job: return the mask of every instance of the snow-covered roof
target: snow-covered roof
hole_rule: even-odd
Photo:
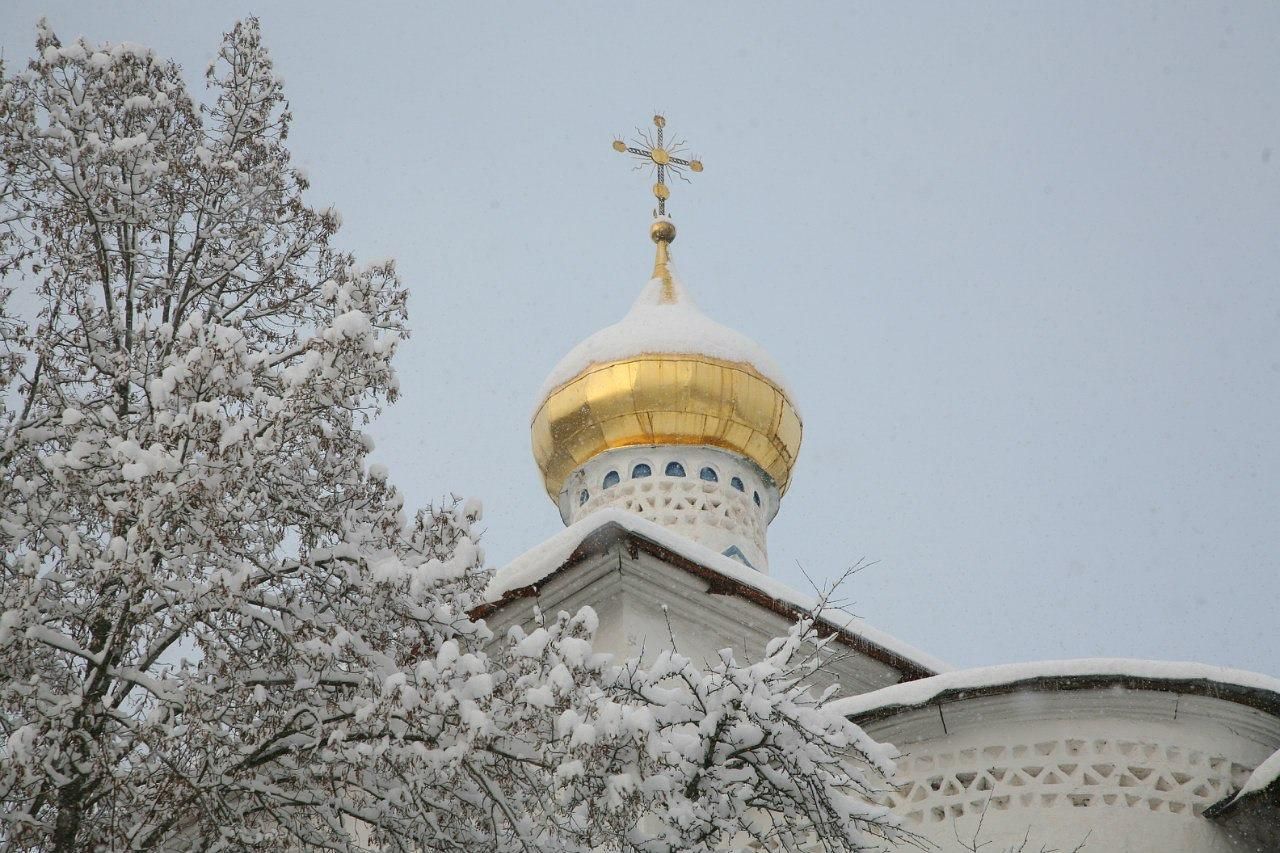
[[[1203,816],[1215,818],[1227,816],[1236,811],[1243,803],[1246,808],[1251,799],[1255,803],[1267,794],[1280,795],[1280,748],[1255,768],[1237,792],[1206,810]]]
[[[1280,789],[1280,751],[1279,749],[1254,770],[1241,789],[1230,801],[1234,803],[1269,790]]]
[[[538,395],[538,406],[556,388],[577,376],[590,366],[646,354],[691,354],[704,355],[726,361],[748,364],[793,398],[777,365],[764,349],[745,335],[711,320],[697,308],[673,269],[669,267],[675,296],[674,301],[663,301],[663,279],[657,276],[648,282],[626,316],[619,322],[599,330],[574,347],[550,373]]]
[[[965,698],[973,695],[1044,687],[1053,689],[1099,684],[1171,689],[1197,685],[1216,688],[1204,691],[1213,695],[1258,693],[1280,713],[1280,679],[1247,671],[1199,663],[1102,658],[1018,663],[951,671],[932,677],[891,686],[867,693],[837,700],[835,707],[847,716],[860,717],[867,715],[881,716],[922,706],[932,702]],[[1234,691],[1225,691],[1220,688],[1238,688]]]
[[[560,569],[592,534],[612,525],[714,572],[726,580],[750,589],[795,611],[809,611],[816,603],[815,599],[686,537],[627,511],[616,508],[604,508],[589,515],[517,558],[494,574],[485,592],[485,600],[494,606],[515,597],[521,591],[538,585]],[[952,668],[946,663],[868,624],[864,620],[838,608],[826,608],[818,615],[829,626],[856,637],[928,672],[946,672]]]

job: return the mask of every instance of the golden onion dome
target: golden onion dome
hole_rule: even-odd
[[[660,217],[650,229],[658,250],[653,275],[625,319],[592,335],[572,350],[548,376],[532,421],[533,450],[549,495],[555,502],[568,475],[599,454],[617,448],[654,445],[703,445],[730,451],[753,461],[783,494],[787,489],[801,441],[803,424],[774,363],[765,351],[747,337],[709,319],[698,310],[671,269],[669,247],[676,233],[671,221]]]

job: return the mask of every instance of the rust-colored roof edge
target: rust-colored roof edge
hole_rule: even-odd
[[[625,543],[632,557],[643,551],[666,563],[708,581],[709,593],[737,596],[793,621],[805,614],[805,610],[791,603],[779,600],[747,584],[729,577],[667,548],[615,522],[609,522],[586,536],[560,567],[546,575],[537,583],[509,590],[499,600],[481,605],[471,611],[472,618],[485,618],[513,601],[536,596],[539,588],[570,570],[588,558],[602,554],[611,546]],[[861,635],[820,618],[817,623],[821,637],[835,634],[838,642],[896,670],[901,674],[900,683],[934,676],[938,673]]]
[[[1088,675],[1048,675],[977,687],[960,687],[944,690],[924,701],[911,704],[891,704],[848,715],[851,719],[860,724],[878,721],[908,712],[979,697],[1034,691],[1048,692],[1108,689],[1117,687],[1133,690],[1143,690],[1209,697],[1233,702],[1280,717],[1280,694],[1262,688],[1231,684],[1204,678],[1158,678],[1119,674],[1092,674]]]

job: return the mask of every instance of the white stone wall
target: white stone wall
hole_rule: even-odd
[[[1026,849],[1072,851],[1084,841],[1083,853],[1165,853],[1169,851],[1241,853],[1226,828],[1201,817],[1204,809],[1236,790],[1250,770],[1280,745],[1280,718],[1222,699],[1157,691],[1106,689],[1028,692],[948,701],[862,724],[872,737],[895,744],[904,754],[899,763],[903,785],[886,793],[884,801],[904,817],[907,828],[950,852],[989,842],[979,850],[1006,851],[1029,839]]]
[[[670,566],[643,552],[631,557],[621,545],[541,585],[537,596],[512,602],[486,620],[497,636],[504,636],[511,623],[532,631],[534,606],[550,617],[560,610],[575,612],[586,604],[596,609],[600,626],[595,650],[623,658],[640,655],[650,657],[671,646],[672,636],[680,652],[696,662],[717,662],[720,649],[731,648],[740,661],[761,658],[766,642],[787,632],[793,621],[735,596],[711,593],[705,580]],[[894,685],[902,676],[892,666],[837,645],[829,679],[839,682],[846,696]]]
[[[767,573],[767,526],[779,509],[779,494],[765,474],[745,458],[713,448],[696,446],[645,446],[605,451],[569,476],[560,495],[560,511],[566,524],[571,524],[600,508],[619,507],[669,528],[722,554],[736,549],[750,566]],[[700,471],[709,466],[718,476],[714,483],[700,478]],[[631,476],[637,465],[647,465],[652,473],[644,478]],[[666,473],[669,463],[680,464],[685,476],[670,476]],[[604,484],[611,471],[617,474],[619,483],[605,488]],[[741,491],[733,485],[735,478],[743,484]]]

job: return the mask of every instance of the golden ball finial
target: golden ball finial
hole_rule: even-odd
[[[650,227],[650,235],[652,240],[656,243],[669,243],[673,242],[676,236],[676,228],[673,222],[667,219],[658,219],[653,222]]]

